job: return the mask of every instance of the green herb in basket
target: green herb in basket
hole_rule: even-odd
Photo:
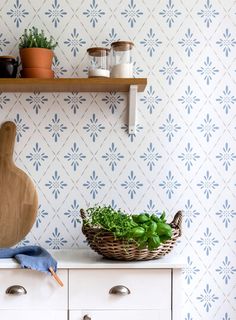
[[[139,248],[144,248],[148,247],[149,250],[153,250],[157,248],[160,244],[166,241],[172,237],[172,229],[170,225],[166,223],[165,212],[159,217],[155,215],[150,215],[146,213],[142,213],[137,215],[129,215],[125,213],[120,210],[117,211],[110,206],[97,206],[92,208],[87,209],[87,219],[85,223],[95,227],[101,228],[108,231],[112,232],[115,238],[121,238],[125,240],[134,240],[137,244]]]

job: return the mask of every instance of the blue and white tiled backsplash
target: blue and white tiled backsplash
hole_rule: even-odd
[[[93,46],[109,46],[115,40],[132,40],[135,44],[134,76],[148,78],[148,84],[145,92],[139,95],[138,119],[135,134],[127,135],[127,93],[28,93],[18,94],[0,93],[0,121],[11,120],[17,124],[17,136],[15,150],[15,163],[30,175],[37,187],[39,198],[38,218],[31,232],[20,244],[39,244],[49,249],[74,248],[85,246],[78,209],[99,203],[109,204],[129,212],[139,212],[143,211],[159,213],[165,208],[170,221],[177,210],[184,209],[183,234],[174,252],[185,257],[186,265],[183,275],[185,306],[183,320],[236,320],[236,233],[235,179],[236,165],[235,133],[236,125],[236,0],[88,0],[84,1],[64,0],[0,0],[0,55],[18,55],[18,40],[24,29],[34,25],[44,30],[58,41],[54,69],[57,77],[86,77],[86,48]]]

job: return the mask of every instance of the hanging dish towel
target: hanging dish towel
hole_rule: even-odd
[[[46,250],[41,247],[37,246],[23,246],[25,247],[11,248],[4,248],[0,249],[0,259],[7,258],[15,258],[22,268],[27,268],[39,271],[48,273],[50,274],[49,268],[52,268],[56,274],[57,268],[57,262]]]

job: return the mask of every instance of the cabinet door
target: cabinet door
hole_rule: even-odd
[[[114,311],[108,310],[95,310],[97,311],[89,310],[84,310],[82,311],[70,311],[69,316],[69,320],[112,320],[146,320],[144,319],[153,320],[171,320],[171,311],[169,310],[112,310]]]
[[[153,309],[157,310],[160,309],[171,310],[171,269],[108,269],[98,269],[82,269],[80,270],[69,270],[69,310],[78,310],[85,309],[89,310],[117,309],[121,310],[128,309],[132,310],[141,309]],[[125,287],[127,291],[125,295],[120,295],[118,291],[111,294],[111,290],[118,286]]]
[[[59,270],[58,275],[62,280],[64,284],[64,287],[60,287],[56,281],[49,275],[32,270],[26,269],[1,269],[0,276],[0,310],[67,310],[68,307],[67,302],[68,278],[67,280],[68,272],[65,270]],[[14,294],[7,294],[6,291],[12,288],[16,291],[16,286],[20,286],[22,290],[25,289],[25,294],[18,295],[17,292]]]
[[[67,320],[67,311],[51,311],[53,310],[47,311],[40,311],[34,310],[36,311],[20,310],[0,310],[0,319],[5,320],[43,320],[41,319],[50,320]]]

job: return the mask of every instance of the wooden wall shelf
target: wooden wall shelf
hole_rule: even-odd
[[[136,126],[137,97],[137,92],[143,92],[147,84],[147,78],[61,78],[49,79],[27,78],[0,78],[0,92],[129,92],[129,134],[134,134]]]
[[[144,92],[147,82],[147,78],[122,78],[124,79],[116,78],[62,78],[48,79],[26,78],[0,78],[0,92],[129,92],[130,86],[136,84],[138,92]]]

